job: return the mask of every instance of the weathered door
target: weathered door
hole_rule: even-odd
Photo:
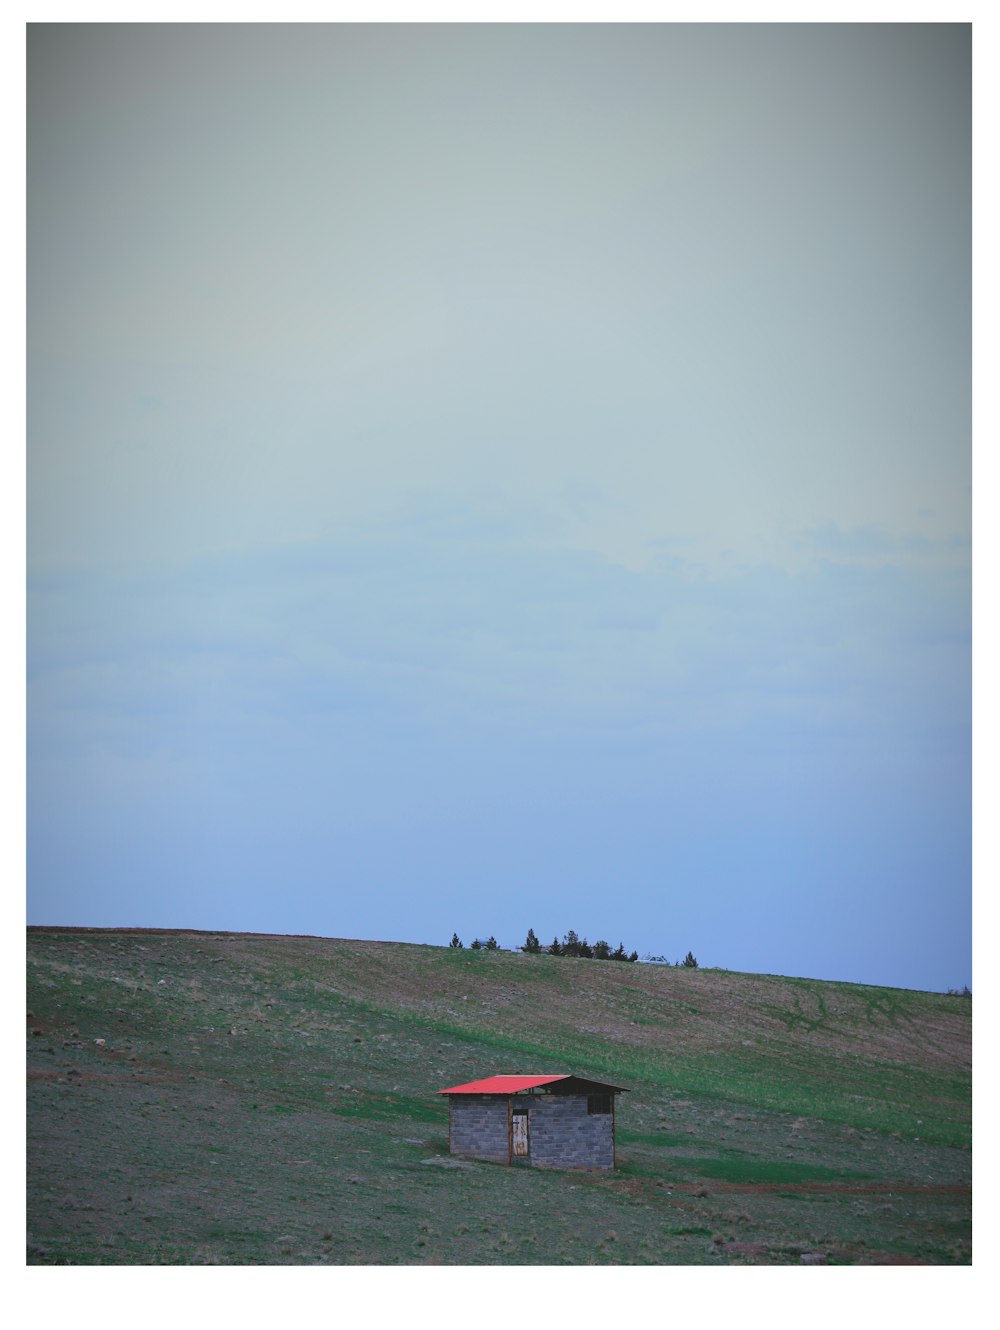
[[[529,1119],[527,1110],[515,1110],[512,1116],[512,1152],[514,1158],[525,1158],[529,1156]]]

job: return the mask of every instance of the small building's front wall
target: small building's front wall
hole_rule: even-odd
[[[589,1114],[587,1094],[516,1096],[512,1101],[506,1096],[476,1095],[452,1096],[450,1102],[450,1149],[452,1153],[506,1163],[511,1162],[509,1104],[527,1108],[529,1117],[529,1149],[526,1163],[544,1167],[614,1169],[614,1114]]]
[[[450,1150],[454,1154],[476,1157],[507,1163],[510,1157],[510,1146],[508,1116],[508,1098],[504,1096],[476,1095],[454,1095],[450,1101]]]
[[[530,1159],[533,1164],[550,1167],[608,1169],[614,1169],[614,1114],[589,1114],[587,1095],[552,1095],[532,1097],[530,1104]]]

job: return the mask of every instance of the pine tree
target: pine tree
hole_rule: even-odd
[[[553,941],[548,948],[548,954],[555,956],[559,956],[563,954],[563,950],[559,942],[558,937],[554,937]]]
[[[498,944],[495,938],[491,935],[484,945],[486,950],[498,950]]]
[[[611,949],[609,943],[604,940],[598,940],[593,946],[593,958],[605,960],[611,958]]]
[[[482,942],[477,938],[473,940],[471,945],[471,949],[476,950],[480,950],[482,947]]]
[[[698,968],[698,963],[692,952],[689,951],[683,962],[683,967],[692,968]]]
[[[457,932],[453,934],[450,944],[450,948],[460,949],[464,949],[464,945],[459,938]]]
[[[522,951],[529,954],[538,954],[541,950],[541,946],[533,930],[529,928],[525,943],[522,948]]]

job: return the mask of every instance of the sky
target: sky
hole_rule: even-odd
[[[578,934],[675,960],[692,950],[703,966],[939,990],[971,983],[971,29],[966,25],[668,25],[33,25],[27,63],[27,920],[31,924],[205,928],[426,942]]]

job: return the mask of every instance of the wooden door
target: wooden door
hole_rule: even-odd
[[[512,1117],[512,1152],[514,1158],[527,1158],[529,1154],[529,1119],[527,1110],[514,1110]]]

